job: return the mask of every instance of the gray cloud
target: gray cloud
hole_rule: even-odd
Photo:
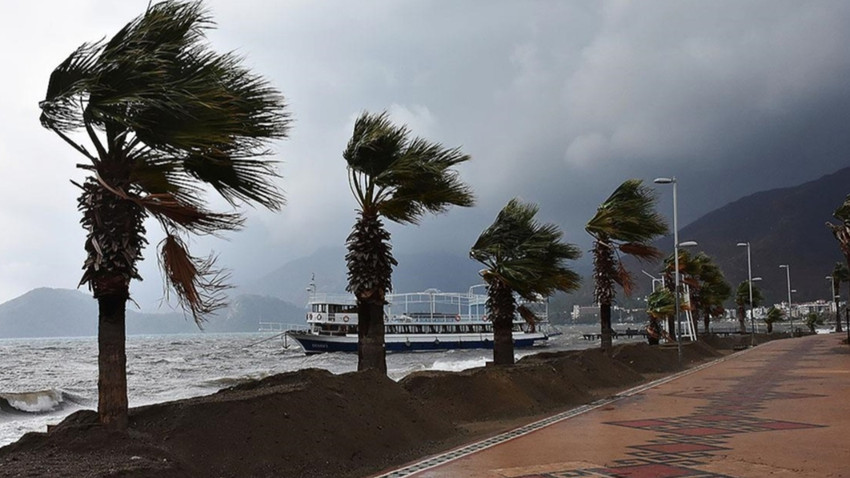
[[[582,227],[600,201],[627,177],[677,176],[680,181],[680,218],[683,224],[748,193],[807,181],[846,165],[850,139],[845,130],[850,118],[850,56],[846,52],[850,31],[850,4],[842,1],[588,2],[508,1],[427,2],[216,1],[208,3],[219,28],[209,35],[215,49],[239,51],[255,71],[268,77],[286,96],[295,119],[290,139],[276,145],[288,206],[278,214],[251,209],[246,229],[224,241],[204,237],[195,241],[198,252],[215,249],[238,282],[251,280],[283,263],[325,246],[342,244],[354,220],[355,204],[349,192],[341,153],[355,117],[363,110],[388,110],[396,121],[407,123],[415,134],[461,148],[475,158],[460,171],[477,193],[479,206],[427,219],[418,227],[391,227],[396,251],[444,249],[463,254],[509,198],[516,196],[540,203],[542,218],[562,225],[570,242],[588,244]],[[146,7],[147,0],[120,2],[92,1],[17,3],[0,20],[0,43],[15,74],[2,75],[0,155],[0,302],[37,286],[73,287],[78,279],[83,254],[74,189],[67,180],[78,177],[75,153],[39,125],[37,103],[43,96],[50,71],[80,43],[108,36]],[[143,266],[144,282],[132,287],[146,308],[162,290],[153,260]],[[670,191],[662,189],[662,211],[669,214]]]

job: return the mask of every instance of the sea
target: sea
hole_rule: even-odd
[[[127,367],[129,403],[133,407],[211,394],[223,388],[280,373],[318,367],[339,375],[356,370],[357,354],[343,353],[305,355],[296,343],[268,331],[259,333],[162,335],[128,336],[127,341]],[[44,431],[76,410],[97,408],[97,342],[95,337],[70,338],[0,339],[0,447],[10,444],[29,431]],[[387,355],[388,375],[395,381],[415,371],[426,370],[458,371],[482,366],[493,357],[491,350],[455,350],[438,352],[393,353]],[[569,325],[557,327],[562,334],[550,338],[546,345],[516,350],[517,357],[545,351],[572,350],[597,346],[598,342],[583,339],[585,333],[598,333],[599,325]]]

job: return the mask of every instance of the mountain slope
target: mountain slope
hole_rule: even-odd
[[[691,252],[704,251],[715,259],[733,287],[747,278],[747,247],[736,247],[737,242],[750,242],[753,277],[762,277],[761,281],[753,283],[762,290],[768,304],[787,300],[786,269],[779,268],[780,264],[790,265],[791,287],[798,292],[791,295],[793,303],[829,298],[829,286],[825,276],[830,274],[836,261],[843,261],[836,241],[825,225],[827,221],[834,221],[832,214],[850,192],[850,168],[845,168],[822,178],[793,187],[764,191],[744,197],[704,216],[683,228],[679,232],[680,241],[696,240],[700,245]],[[665,251],[672,251],[672,237],[667,237],[656,244]],[[644,294],[648,288],[649,278],[640,277],[641,290],[637,294]],[[647,270],[658,270],[660,266],[642,266]],[[641,265],[632,265],[630,270],[639,272]]]

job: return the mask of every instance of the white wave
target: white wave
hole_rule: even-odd
[[[478,367],[483,367],[488,359],[482,356],[482,357],[473,358],[458,360],[436,360],[430,368],[430,370],[447,371],[460,371]]]
[[[4,393],[0,394],[0,398],[4,399],[12,408],[29,413],[45,413],[53,411],[61,407],[64,401],[64,397],[62,391],[51,389],[33,392],[11,393]]]

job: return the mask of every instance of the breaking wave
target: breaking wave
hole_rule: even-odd
[[[78,405],[83,405],[84,399],[58,389],[48,389],[44,390],[31,392],[18,392],[10,393],[0,392],[0,408],[3,412],[12,413],[45,414],[61,410],[69,406]]]

